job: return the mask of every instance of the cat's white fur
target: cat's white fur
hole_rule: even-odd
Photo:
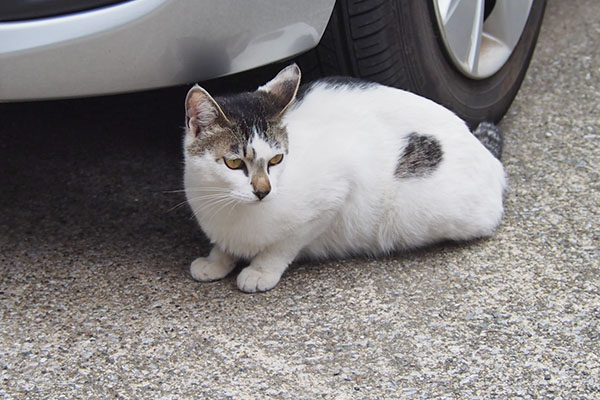
[[[503,166],[471,133],[464,122],[447,109],[427,99],[402,90],[378,85],[362,87],[323,85],[314,88],[285,112],[283,119],[289,137],[289,152],[280,164],[270,168],[271,193],[260,202],[252,193],[249,177],[218,162],[211,155],[193,156],[186,151],[185,186],[189,202],[203,230],[215,245],[209,256],[199,258],[191,264],[191,276],[202,281],[224,278],[234,268],[236,259],[243,258],[252,261],[237,277],[238,288],[246,292],[264,291],[274,287],[289,264],[299,256],[318,257],[343,257],[351,255],[383,255],[398,250],[421,246],[447,239],[460,240],[488,236],[499,223],[503,213],[502,197],[506,182]],[[429,176],[399,179],[394,173],[409,133],[432,135],[441,145],[444,159]],[[268,160],[280,151],[271,147],[256,135],[253,144],[258,156]],[[189,129],[184,142],[187,149],[193,142],[194,138]],[[219,204],[211,204],[217,194],[223,194]],[[206,197],[207,190],[215,195]]]

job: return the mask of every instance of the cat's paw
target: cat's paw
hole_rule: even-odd
[[[207,281],[211,281],[223,279],[230,273],[232,269],[230,264],[223,264],[210,259],[207,257],[199,257],[190,264],[190,271],[191,275],[194,280],[206,282]]]
[[[275,287],[281,278],[281,274],[278,272],[270,272],[259,270],[251,267],[247,267],[241,271],[237,278],[237,285],[240,290],[249,293],[260,292],[269,290]]]

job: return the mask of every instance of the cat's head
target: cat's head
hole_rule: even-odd
[[[300,83],[300,69],[294,64],[285,68],[273,79],[253,92],[214,98],[204,89],[196,85],[189,91],[186,100],[186,133],[184,142],[186,167],[186,184],[190,182],[219,192],[241,202],[255,202],[268,199],[276,193],[278,179],[285,167],[288,150],[288,138],[286,128],[282,123],[283,116],[293,103]]]

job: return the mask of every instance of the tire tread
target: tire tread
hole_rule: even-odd
[[[447,106],[472,125],[482,121],[497,122],[504,114],[514,98],[529,64],[542,21],[546,0],[534,0],[531,26],[522,37],[523,44],[514,54],[515,61],[506,67],[504,75],[490,78],[485,82],[472,82],[455,70],[450,64],[441,47],[432,2],[417,0],[337,0],[329,22],[319,45],[298,59],[305,79],[310,80],[324,76],[337,75],[352,76],[415,92]]]

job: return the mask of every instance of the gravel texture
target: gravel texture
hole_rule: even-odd
[[[0,394],[1,398],[240,399],[349,399],[353,398],[462,399],[515,398],[600,399],[599,179],[600,91],[600,9],[596,0],[550,1],[535,57],[521,91],[502,124],[506,137],[504,160],[510,178],[505,219],[493,238],[476,242],[442,245],[381,260],[359,259],[302,264],[291,267],[275,290],[254,296],[237,291],[234,276],[215,283],[200,284],[190,279],[187,269],[192,259],[208,251],[207,243],[182,201],[180,142],[185,88],[133,95],[71,101],[0,105],[0,206]]]

